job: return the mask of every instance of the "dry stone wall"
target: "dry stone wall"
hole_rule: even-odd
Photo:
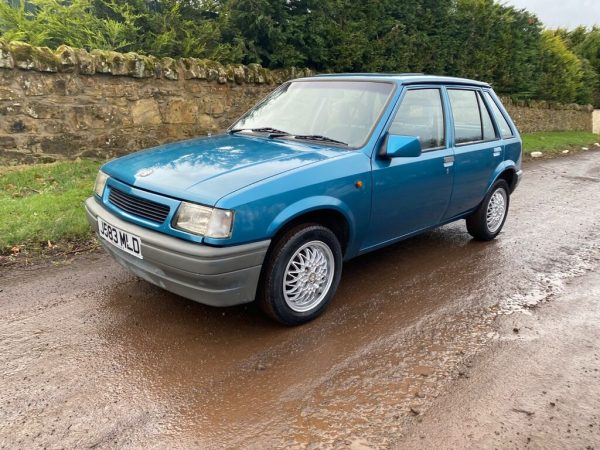
[[[210,61],[194,59],[179,59],[146,57],[132,53],[125,54],[101,51],[88,51],[62,46],[56,51],[15,42],[8,44],[0,40],[0,164],[47,162],[80,157],[109,158],[163,143],[221,131],[279,84],[288,79],[312,75],[307,69],[267,70],[258,65],[223,65]]]
[[[520,131],[526,133],[548,131],[581,131],[592,132],[592,115],[593,109],[591,105],[564,104],[536,101],[523,101],[519,102],[513,101],[509,98],[502,98],[503,103]]]
[[[131,53],[124,54],[108,51],[88,51],[62,46],[55,51],[18,42],[6,43],[0,39],[0,164],[36,163],[81,157],[106,159],[163,143],[221,131],[279,84],[288,79],[312,75],[308,69],[268,70],[258,65],[222,65],[208,60],[159,58]],[[592,109],[575,105],[559,106],[542,103],[519,104],[507,101],[506,105],[522,132],[552,130],[592,130]]]

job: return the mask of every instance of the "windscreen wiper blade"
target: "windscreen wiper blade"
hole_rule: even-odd
[[[258,128],[253,128],[249,129],[245,128],[235,129],[230,130],[230,133],[234,133],[247,131],[261,133],[268,133],[270,137],[288,137],[292,139],[303,140],[310,140],[315,141],[332,143],[341,145],[348,146],[348,144],[342,141],[331,138],[321,135],[293,135],[285,131],[280,130],[272,127],[262,127]]]
[[[286,136],[290,133],[275,128],[269,127],[259,127],[261,128],[257,128],[247,129],[246,128],[234,129],[230,130],[230,133],[235,133],[244,131],[248,131],[262,133],[267,133],[270,135],[277,135]]]
[[[294,135],[293,137],[294,139],[303,140],[311,140],[315,141],[326,142],[348,146],[348,144],[342,141],[341,141],[324,136],[320,135]]]

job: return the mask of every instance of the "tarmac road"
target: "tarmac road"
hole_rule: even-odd
[[[453,396],[472,361],[491,359],[480,372],[498,362],[490,352],[506,334],[506,320],[536,314],[578,280],[590,280],[600,254],[600,152],[590,151],[576,156],[526,164],[524,180],[513,196],[507,224],[498,239],[489,243],[472,242],[462,221],[346,263],[340,289],[328,311],[318,320],[299,328],[284,328],[265,319],[253,305],[224,309],[210,308],[178,297],[131,276],[103,253],[77,257],[68,266],[6,270],[0,276],[0,448],[31,448],[35,447],[254,448],[385,448],[399,445],[418,446],[424,432],[436,430],[438,438],[447,428],[435,428],[436,419],[477,402],[477,389],[485,391],[487,383],[473,384],[467,396]],[[455,441],[438,440],[438,445],[461,445],[461,433],[455,430]],[[590,433],[591,445],[600,443],[599,435]],[[573,376],[573,384],[590,380]],[[527,441],[515,441],[509,445],[527,445]],[[526,358],[523,350],[513,358]],[[557,327],[548,321],[548,332]],[[475,420],[466,413],[463,420]]]

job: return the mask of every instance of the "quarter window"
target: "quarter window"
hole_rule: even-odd
[[[440,89],[414,89],[406,92],[401,104],[395,116],[389,131],[392,134],[410,136],[418,136],[423,150],[442,147],[445,147],[445,139],[444,116]]]
[[[499,128],[502,138],[508,138],[513,136],[512,131],[507,121],[504,116],[501,112],[496,103],[488,92],[484,92],[484,96],[487,102],[491,108],[497,124]]]

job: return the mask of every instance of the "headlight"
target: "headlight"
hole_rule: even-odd
[[[175,226],[180,229],[211,238],[227,238],[231,235],[233,220],[233,211],[213,208],[185,202],[182,202],[177,213],[175,220]]]
[[[94,190],[96,194],[100,197],[104,196],[103,195],[105,186],[107,181],[109,177],[108,175],[101,171],[99,171],[96,178]]]

